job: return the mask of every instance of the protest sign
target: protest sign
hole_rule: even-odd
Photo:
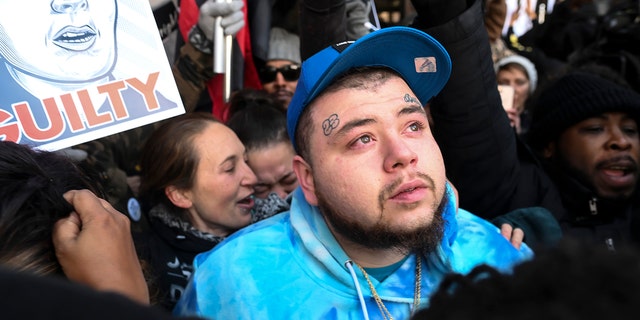
[[[185,112],[171,70],[148,0],[76,0],[20,1],[0,0],[0,140],[9,140],[47,150],[57,150],[176,116]]]

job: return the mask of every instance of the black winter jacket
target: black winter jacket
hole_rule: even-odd
[[[143,262],[148,273],[151,277],[150,286],[153,304],[158,305],[170,312],[184,290],[193,271],[192,262],[196,255],[211,249],[225,238],[215,236],[199,231],[186,222],[169,213],[167,208],[162,205],[156,205],[149,213],[149,229],[134,233],[134,240],[139,257]]]
[[[625,203],[611,204],[604,200],[595,198],[588,189],[541,164],[523,141],[519,140],[511,127],[500,103],[487,32],[484,27],[480,1],[475,1],[460,18],[435,27],[429,27],[428,22],[435,19],[434,15],[442,16],[431,11],[419,12],[413,26],[424,30],[442,43],[451,56],[453,67],[450,80],[441,92],[430,102],[430,111],[434,121],[433,133],[443,153],[448,177],[460,192],[460,207],[488,219],[504,214],[519,208],[542,206],[552,212],[559,221],[565,236],[575,236],[584,240],[614,246],[637,241],[636,218],[640,213],[637,196]]]

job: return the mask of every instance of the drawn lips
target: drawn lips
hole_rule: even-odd
[[[77,27],[73,26],[68,26],[59,31],[54,37],[53,42],[58,46],[65,49],[75,51],[83,51],[89,49],[95,43],[97,36],[97,32],[92,28],[88,26]]]

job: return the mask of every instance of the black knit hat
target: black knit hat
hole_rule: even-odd
[[[541,92],[535,104],[533,112],[531,126],[528,136],[528,142],[535,150],[541,150],[550,142],[554,140],[567,128],[587,118],[608,112],[624,112],[638,120],[640,116],[640,94],[597,75],[583,72],[573,72],[564,76]]]

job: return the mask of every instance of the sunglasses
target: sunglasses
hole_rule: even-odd
[[[301,68],[299,65],[295,65],[291,64],[292,65],[288,65],[278,68],[276,68],[271,66],[267,66],[263,67],[260,71],[260,78],[262,83],[267,83],[275,81],[276,77],[277,77],[277,73],[281,73],[283,77],[287,81],[294,81],[298,80],[300,76]]]

